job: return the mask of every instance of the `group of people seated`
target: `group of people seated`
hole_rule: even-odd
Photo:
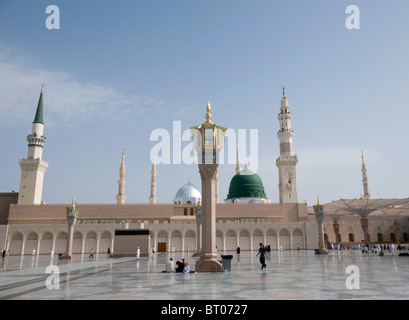
[[[176,264],[173,260],[173,258],[170,258],[166,265],[166,271],[163,272],[172,273],[178,272],[183,273],[191,273],[195,271],[191,271],[191,270],[188,264],[185,260],[186,259],[182,259],[182,261],[177,261]]]

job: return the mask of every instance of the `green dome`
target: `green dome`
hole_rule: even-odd
[[[245,198],[267,198],[262,181],[259,176],[247,168],[245,168],[242,170],[233,177],[230,183],[229,192],[226,199]]]

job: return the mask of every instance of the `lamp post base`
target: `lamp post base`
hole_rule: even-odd
[[[223,270],[222,263],[216,259],[207,259],[205,260],[198,260],[196,263],[195,271],[198,272],[222,272]]]
[[[72,255],[68,254],[64,254],[61,258],[62,259],[66,260],[65,259],[69,260],[72,259]]]

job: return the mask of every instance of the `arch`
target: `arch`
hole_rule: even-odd
[[[54,236],[52,232],[48,231],[45,231],[41,236],[39,252],[37,253],[42,254],[50,254],[51,250],[53,247],[53,242]]]
[[[223,232],[219,229],[216,229],[216,245],[219,249],[224,251],[225,249]]]
[[[296,249],[299,245],[300,248],[305,248],[304,237],[304,235],[301,229],[297,228],[293,230],[293,235],[292,233],[293,241],[293,245]]]
[[[273,229],[268,229],[266,233],[266,245],[270,245],[270,248],[274,250],[277,250],[278,248],[278,239],[276,231]]]
[[[17,232],[13,233],[9,242],[8,254],[11,255],[20,255],[22,254],[23,242],[23,236],[22,232],[18,231],[15,231]]]
[[[280,247],[281,245],[283,249],[292,249],[291,246],[291,239],[289,230],[285,228],[284,228],[280,230],[279,235],[279,241]]]
[[[195,250],[196,250],[196,233],[194,230],[190,229],[186,231],[184,235],[184,245],[187,251],[187,247],[189,246],[189,251],[191,252]]]
[[[171,232],[170,243],[171,248],[174,247],[175,249],[175,251],[183,251],[184,248],[183,247],[182,235],[181,231],[176,229]]]
[[[83,236],[81,232],[77,231],[75,233],[74,231],[73,238],[76,239],[83,239]]]
[[[23,254],[32,254],[34,249],[36,251],[37,251],[38,245],[38,235],[36,232],[32,231],[26,237],[26,239],[24,245],[24,250]]]
[[[253,249],[251,247],[250,232],[246,229],[242,229],[239,233],[239,246],[241,250],[249,250]]]
[[[44,235],[41,236],[41,240],[52,240],[53,238],[53,234],[50,232],[48,231],[42,234]]]
[[[112,237],[111,232],[110,232],[106,230],[107,231],[103,231],[101,234],[100,238],[103,239],[111,239]]]
[[[56,239],[68,239],[68,235],[67,232],[62,231],[58,233]]]
[[[83,248],[83,236],[82,232],[78,231],[74,231],[73,238],[73,243],[72,250],[73,254],[78,253],[76,254],[84,253],[82,252]]]
[[[166,230],[160,230],[157,234],[157,238],[156,243],[157,249],[156,247],[157,252],[165,252],[169,250],[170,248],[167,247],[169,238],[168,233]]]
[[[98,243],[97,238],[97,234],[95,231],[91,230],[86,234],[85,238],[84,249],[87,253],[91,251],[92,248],[94,251],[94,253],[98,253],[97,250],[97,245]]]
[[[30,232],[27,236],[26,240],[33,240],[37,241],[38,239],[38,235],[37,233],[33,231],[34,232]]]
[[[68,237],[68,236],[67,232],[61,231],[57,234],[55,243],[54,252],[57,254],[62,254],[66,252]]]
[[[235,230],[234,230],[231,229],[226,232],[226,246],[225,250],[236,250],[237,248],[237,235]]]
[[[106,230],[102,232],[100,236],[99,247],[99,252],[104,253],[104,252],[107,253],[109,247],[112,252],[112,235],[110,231]]]
[[[23,234],[20,232],[16,232],[12,235],[11,240],[21,240],[22,242],[23,238]]]
[[[166,238],[167,241],[168,236],[168,232],[164,230],[162,230],[158,232],[157,237],[160,238]]]
[[[264,245],[265,239],[264,241],[264,236],[262,230],[258,229],[255,229],[253,232],[253,250],[257,249],[259,245],[259,243],[263,243]],[[270,245],[271,247],[271,243],[265,243],[265,245]]]
[[[86,239],[97,239],[97,233],[94,231],[89,231],[86,235]]]

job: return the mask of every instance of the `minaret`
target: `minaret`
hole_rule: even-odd
[[[236,162],[236,166],[235,171],[237,175],[240,171],[239,155],[239,154],[238,150],[237,148]]]
[[[153,155],[153,162],[151,172],[150,192],[150,195],[149,200],[150,204],[156,204],[157,197],[156,196],[156,170],[155,159],[155,155]]]
[[[363,184],[363,188],[364,192],[363,199],[370,199],[371,197],[369,193],[369,189],[368,182],[366,165],[365,164],[363,150],[362,151],[362,167],[361,172],[362,170],[362,175],[363,179],[362,180]]]
[[[125,185],[125,174],[126,168],[125,170],[125,165],[124,158],[125,160],[124,149],[122,152],[122,160],[121,165],[119,170],[120,172],[120,178],[118,181],[118,193],[116,197],[117,201],[117,205],[122,205],[125,203],[126,197],[124,193]]]
[[[21,175],[18,204],[41,204],[42,200],[43,183],[44,179],[44,174],[48,167],[48,163],[42,159],[43,146],[47,138],[43,136],[44,125],[43,118],[43,93],[44,83],[41,86],[41,91],[35,117],[32,127],[32,133],[27,136],[28,146],[28,150],[27,159],[20,158],[19,163],[22,171]]]
[[[285,92],[285,87],[283,87],[283,94],[281,102],[280,113],[278,114],[278,118],[280,126],[280,129],[277,134],[280,144],[280,156],[276,159],[276,163],[279,173],[279,199],[280,203],[297,203],[298,201],[296,181],[296,165],[298,161],[297,156],[293,154],[293,145],[292,140],[294,133],[291,127],[291,121],[292,117],[288,101]]]
[[[219,192],[219,186],[218,173],[217,171],[216,176],[215,192],[216,200],[216,204],[219,203],[220,199]]]

